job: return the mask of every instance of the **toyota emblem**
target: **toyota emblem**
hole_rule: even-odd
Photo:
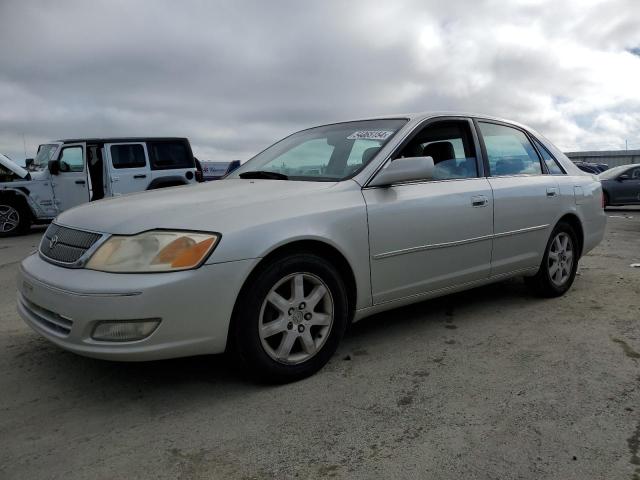
[[[57,235],[55,235],[50,239],[49,244],[49,248],[52,249],[58,244],[59,239]]]

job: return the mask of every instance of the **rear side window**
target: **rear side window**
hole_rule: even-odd
[[[139,144],[126,144],[124,145],[114,145],[110,147],[110,150],[113,167],[117,169],[128,168],[138,168],[147,166],[143,146]]]
[[[164,169],[178,169],[193,168],[195,164],[193,158],[190,154],[186,146],[183,142],[168,142],[149,142],[147,145],[150,155],[152,168],[157,170]]]
[[[536,147],[546,165],[548,170],[550,174],[559,175],[565,174],[564,170],[560,166],[558,162],[538,140],[534,138],[533,140]]]
[[[491,123],[479,122],[480,129],[486,148],[491,175],[497,176],[512,175],[538,175],[543,173],[540,160],[532,144],[523,132],[515,128]]]

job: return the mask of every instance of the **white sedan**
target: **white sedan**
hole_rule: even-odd
[[[573,284],[579,259],[602,240],[605,224],[600,181],[581,171],[544,137],[522,125],[489,117],[456,113],[430,113],[394,116],[332,124],[300,131],[264,150],[222,181],[103,200],[62,213],[45,232],[38,252],[22,261],[18,283],[18,312],[32,328],[58,346],[83,355],[112,360],[147,360],[231,351],[252,373],[272,381],[292,381],[314,373],[330,360],[348,324],[381,311],[516,276],[524,276],[534,290],[547,298],[564,294]]]

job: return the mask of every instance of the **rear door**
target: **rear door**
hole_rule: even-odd
[[[197,181],[195,177],[196,170],[195,163],[188,141],[180,139],[170,140],[156,140],[147,142],[147,146],[151,167],[152,182],[156,184],[162,180],[178,181],[182,183],[194,183]]]
[[[117,143],[105,144],[105,152],[108,172],[112,195],[117,196],[129,193],[146,190],[151,181],[151,177],[147,149],[144,142],[127,142],[125,143]]]
[[[481,141],[485,162],[485,167],[489,173],[489,182],[493,191],[494,205],[494,234],[491,267],[491,276],[515,272],[536,267],[540,264],[541,259],[560,207],[560,193],[557,179],[547,171],[526,132],[520,128],[507,124],[486,120],[477,120],[476,124]]]
[[[52,184],[56,206],[59,212],[63,211],[86,202],[90,200],[86,163],[86,144],[82,142],[70,144],[63,144],[58,155],[59,167],[59,174],[52,177]]]

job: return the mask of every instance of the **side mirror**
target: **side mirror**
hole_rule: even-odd
[[[48,168],[51,174],[54,175],[58,175],[60,171],[60,164],[58,160],[50,160],[48,163]]]
[[[630,176],[628,174],[624,173],[625,174],[621,174],[617,179],[618,181],[622,181],[630,179]]]
[[[430,180],[433,176],[434,162],[432,157],[415,157],[399,158],[390,162],[388,166],[378,173],[374,179],[369,184],[369,186],[388,186],[397,183],[415,180]]]

